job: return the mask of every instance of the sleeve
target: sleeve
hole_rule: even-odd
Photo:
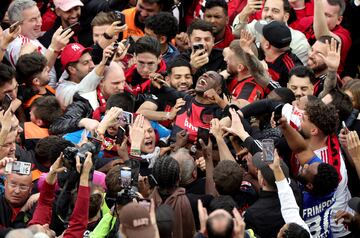
[[[78,101],[69,105],[66,111],[62,116],[58,118],[50,125],[49,130],[50,133],[55,135],[68,133],[73,132],[80,129],[78,126],[79,121],[83,118],[90,117],[88,116],[92,114],[91,106],[87,106],[85,102],[79,101]]]
[[[244,118],[248,118],[252,116],[256,116],[261,115],[265,113],[270,113],[274,110],[277,105],[281,104],[280,102],[276,102],[269,99],[263,99],[254,102],[242,108],[241,111],[243,114]]]
[[[299,208],[296,202],[295,197],[289,184],[288,183],[287,179],[285,179],[281,181],[276,181],[276,185],[278,190],[278,194],[281,206],[281,213],[284,220],[286,224],[292,223],[296,223],[302,227],[310,233],[309,229],[307,225],[301,217],[299,213]]]
[[[252,155],[253,155],[258,152],[261,152],[262,150],[262,146],[260,141],[256,140],[255,140],[250,136],[244,141],[244,145]]]
[[[116,218],[109,213],[108,213],[104,215],[104,216],[100,221],[93,231],[90,235],[90,238],[105,238],[112,229],[116,222]]]
[[[49,224],[51,223],[52,213],[52,204],[54,199],[55,185],[51,185],[49,184],[45,181],[41,190],[40,195],[36,209],[33,215],[32,219],[28,224],[28,226],[36,224],[44,225],[45,224]]]
[[[63,237],[66,238],[74,238],[83,237],[83,235],[86,230],[88,222],[88,214],[90,199],[90,188],[88,187],[80,186],[78,192],[78,194],[76,202],[75,207],[69,221],[69,226],[66,230]]]
[[[96,88],[100,82],[101,79],[96,73],[94,68],[90,73],[85,76],[78,84],[73,84],[65,83],[59,84],[59,85],[56,90],[56,96],[58,99],[63,105],[63,106],[67,106],[72,103],[73,98],[76,93],[82,94],[83,93],[87,93],[92,91],[96,89]]]

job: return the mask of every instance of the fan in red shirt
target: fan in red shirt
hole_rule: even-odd
[[[222,49],[229,46],[234,39],[231,28],[230,29],[229,23],[228,10],[228,6],[225,0],[208,0],[205,5],[204,20],[212,24],[213,30],[213,34],[215,38],[215,43],[214,48],[220,48]]]
[[[343,18],[343,14],[345,10],[345,4],[344,0],[316,0],[314,7],[314,17],[306,17],[299,21],[297,25],[293,28],[303,32],[312,45],[319,37],[326,35],[330,35],[334,37],[341,42],[342,46],[341,51],[341,60],[339,68],[337,73],[341,74],[343,70],[346,58],[352,42],[349,31],[340,25]]]
[[[245,62],[245,54],[242,48],[240,47],[239,40],[234,40],[229,47],[225,48],[223,53],[224,55],[224,59],[227,63],[227,70],[230,75],[231,79],[227,79],[227,87],[233,98],[234,99],[242,99],[246,100],[250,103],[257,99],[264,97],[264,90],[260,85],[256,83],[254,78],[247,67]]]

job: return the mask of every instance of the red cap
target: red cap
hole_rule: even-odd
[[[61,63],[64,69],[69,63],[73,62],[77,62],[80,59],[83,54],[92,50],[92,48],[85,48],[85,47],[78,43],[72,43],[67,45],[66,45],[62,51],[61,56]]]

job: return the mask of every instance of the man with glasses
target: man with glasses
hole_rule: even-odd
[[[0,236],[4,235],[14,228],[22,228],[26,227],[26,223],[31,219],[32,215],[33,209],[29,209],[29,204],[26,203],[30,197],[32,188],[33,187],[31,173],[30,175],[10,174],[6,176],[5,185],[5,191],[4,195],[0,197],[0,210],[2,211],[0,217]],[[35,206],[32,207],[35,208]]]
[[[149,36],[144,36],[137,41],[135,45],[135,62],[136,62],[133,66],[126,70],[125,75],[127,83],[131,86],[133,95],[136,95],[145,93],[150,91],[151,80],[149,79],[150,75],[156,72],[161,73],[165,73],[166,69],[166,65],[161,56],[161,49],[160,44],[158,40]]]

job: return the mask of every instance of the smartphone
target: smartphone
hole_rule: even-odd
[[[9,27],[9,32],[12,33],[14,32],[19,25],[21,25],[22,21],[18,21],[16,22]]]
[[[343,120],[342,123],[342,127],[345,131],[345,133],[346,135],[349,131],[347,127],[345,122]]]
[[[117,51],[119,44],[118,42],[115,42],[113,46],[112,54],[111,55],[107,60],[105,64],[107,66],[109,66],[115,55]]]
[[[67,27],[62,30],[61,34],[62,34],[66,31],[71,28],[73,30],[71,31],[76,31],[76,28],[81,24],[78,22],[76,22]]]
[[[198,140],[196,141],[199,149],[201,146],[200,142],[199,141],[201,138],[205,144],[206,145],[207,145],[209,140],[210,134],[210,130],[206,128],[198,127],[197,139]]]
[[[197,50],[201,50],[204,49],[204,45],[202,44],[195,44],[197,45],[193,45],[193,49],[195,53]]]
[[[121,145],[124,139],[124,137],[129,135],[129,127],[127,123],[126,125],[122,126],[121,125],[118,129],[118,131],[115,143],[119,145]]]
[[[4,98],[2,102],[2,110],[7,111],[10,106],[13,99],[12,98],[9,94],[5,94]]]
[[[281,119],[282,115],[282,109],[284,105],[282,104],[280,104],[276,106],[274,112],[274,117],[273,119],[278,127],[279,123],[277,122]]]
[[[268,162],[273,162],[274,158],[274,150],[275,152],[274,140],[272,139],[263,139],[262,142],[263,152],[265,157],[265,161]]]
[[[124,111],[119,115],[118,119],[120,123],[131,124],[133,123],[133,114],[130,112]]]
[[[5,173],[8,174],[14,174],[29,175],[31,172],[31,163],[19,161],[13,161],[15,162],[8,163],[5,168]]]
[[[117,25],[119,26],[123,26],[125,23],[125,15],[119,11],[113,11],[116,18],[116,21],[120,21],[121,22]]]
[[[121,187],[126,188],[132,187],[131,186],[131,180],[132,182],[131,173],[132,175],[131,168],[129,167],[121,167],[120,171],[120,175]]]
[[[138,200],[139,205],[143,206],[145,208],[150,212],[150,207],[151,203],[150,199],[146,199],[142,198]]]

